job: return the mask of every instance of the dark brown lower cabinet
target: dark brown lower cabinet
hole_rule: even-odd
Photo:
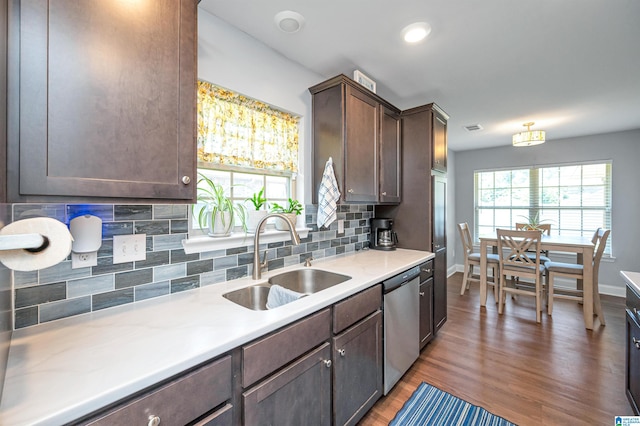
[[[153,388],[147,392],[122,403],[111,410],[73,424],[85,424],[99,426],[149,424],[162,424],[173,425],[194,424],[202,426],[231,426],[233,406],[226,401],[231,401],[232,393],[232,369],[231,356],[226,356],[220,359],[186,374],[182,375],[163,385]]]
[[[431,341],[433,337],[433,278],[431,277],[421,283],[419,288],[420,302],[420,349],[424,348],[429,341]]]
[[[434,261],[433,294],[433,319],[434,333],[437,333],[439,329],[443,326],[447,318],[447,298],[446,277],[447,269],[446,248],[436,251]]]
[[[334,425],[355,425],[382,395],[383,386],[382,375],[383,368],[382,337],[382,312],[379,310],[360,322],[333,338],[334,368],[333,372],[334,384],[333,399]]]
[[[627,285],[626,334],[626,384],[625,388],[628,399],[636,415],[640,415],[640,296]]]
[[[297,426],[302,425],[331,425],[331,351],[330,344],[326,343],[284,368],[274,375],[243,393],[244,424],[251,425]]]

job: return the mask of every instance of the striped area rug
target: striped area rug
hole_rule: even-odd
[[[471,404],[435,387],[423,382],[416,390],[390,423],[390,426],[422,426],[426,425],[433,426],[439,425],[454,426],[516,426],[501,417],[495,415],[480,407]]]

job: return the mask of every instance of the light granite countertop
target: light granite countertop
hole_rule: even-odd
[[[622,276],[626,283],[628,283],[636,292],[636,293],[640,294],[640,272],[621,271],[620,274]]]
[[[51,425],[69,422],[217,356],[417,265],[435,256],[428,252],[400,249],[393,251],[369,250],[315,261],[312,267],[352,276],[351,280],[277,308],[265,311],[251,311],[223,298],[222,293],[266,281],[270,276],[298,268],[302,265],[280,269],[263,274],[263,280],[255,281],[249,277],[52,322],[15,331],[12,340],[0,414],[0,425]]]

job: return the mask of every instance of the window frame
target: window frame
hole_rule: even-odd
[[[516,222],[526,221],[524,219],[518,220],[514,216],[514,211],[523,210],[528,211],[527,217],[534,217],[537,213],[544,219],[544,211],[557,212],[558,219],[557,226],[552,226],[552,233],[559,233],[563,230],[570,234],[592,236],[595,229],[585,229],[585,212],[593,211],[602,212],[604,223],[600,226],[608,229],[612,229],[612,206],[613,200],[612,189],[613,171],[613,160],[596,160],[598,161],[536,165],[530,165],[519,167],[474,170],[474,218],[473,233],[474,243],[478,243],[479,236],[488,234],[490,226],[495,233],[496,227],[508,227],[504,225],[496,225],[496,211],[504,210],[510,212],[509,229],[514,229]],[[493,186],[487,189],[495,191],[500,189],[511,190],[511,194],[508,205],[500,206],[486,206],[479,203],[482,189],[479,182],[482,173],[516,172],[519,171],[529,171],[529,180],[526,187],[529,191],[528,201],[526,205],[513,204],[513,182],[509,188],[496,187],[495,180]],[[542,198],[543,189],[557,187],[544,183],[544,169],[580,167],[580,185],[574,185],[558,181],[558,194],[563,194],[562,188],[579,188],[581,205],[561,206],[561,197],[559,197],[557,205],[546,205]],[[604,205],[596,206],[584,205],[585,193],[583,188],[604,186]],[[605,180],[602,185],[590,185],[584,181],[588,179],[584,173],[587,166],[605,166]],[[580,217],[580,229],[572,229],[563,225],[561,218],[563,212],[579,211]],[[481,210],[488,210],[493,212],[492,226],[483,225],[480,218]],[[612,239],[608,238],[605,256],[613,257]],[[515,188],[525,188],[523,185]]]

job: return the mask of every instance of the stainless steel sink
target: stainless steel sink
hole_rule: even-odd
[[[252,310],[267,310],[266,306],[268,295],[270,289],[270,285],[255,285],[243,288],[227,293],[223,294],[223,297],[235,303]]]
[[[276,275],[270,278],[268,282],[273,285],[278,285],[296,292],[307,294],[315,293],[351,279],[352,277],[322,270],[305,268],[291,271]]]
[[[267,310],[266,304],[271,285],[279,285],[290,290],[307,295],[313,293],[315,293],[351,279],[351,277],[322,270],[312,269],[299,269],[273,276],[268,280],[269,284],[258,284],[243,288],[223,294],[223,297],[237,304],[249,309],[256,310]]]

